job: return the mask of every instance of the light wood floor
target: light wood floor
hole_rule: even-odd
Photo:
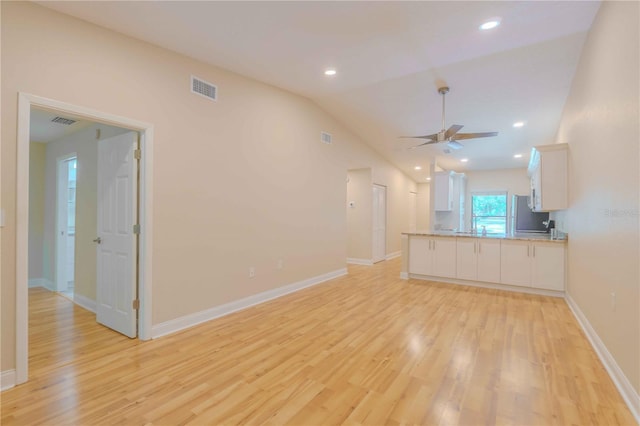
[[[559,299],[420,281],[399,279],[399,259],[372,266],[349,266],[350,275],[151,342],[132,341],[95,323],[95,317],[61,297],[41,289],[30,290],[30,382],[2,393],[2,425],[195,424],[288,424],[305,425],[356,424],[567,425],[571,424],[632,425],[634,420],[563,300]]]

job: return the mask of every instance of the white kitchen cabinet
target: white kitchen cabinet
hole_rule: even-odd
[[[560,243],[537,241],[539,242],[508,240],[503,240],[501,244],[501,283],[505,284],[560,291],[564,291],[565,285],[565,246]]]
[[[501,240],[479,239],[478,241],[477,266],[477,279],[480,281],[496,283],[500,283],[501,269]]]
[[[501,283],[505,284],[530,287],[531,279],[531,249],[529,241],[509,240],[503,240],[501,243]]]
[[[539,146],[532,148],[528,171],[529,176],[531,180],[531,206],[533,211],[549,211],[565,209],[568,207],[567,174],[568,148],[568,144],[552,144]]]
[[[433,275],[440,277],[455,278],[456,274],[456,238],[434,237],[433,240],[434,263],[433,268]]]
[[[433,251],[431,250],[432,242],[431,238],[416,236],[411,236],[409,240],[409,263],[408,267],[409,273],[425,275],[433,275]]]
[[[457,247],[457,257],[456,261],[457,265],[457,272],[456,276],[460,279],[473,280],[477,280],[477,239],[473,238],[458,238],[456,243]]]
[[[416,274],[443,277],[454,278],[456,271],[456,245],[455,238],[411,236],[409,242],[409,273]]]
[[[500,240],[481,239],[471,238],[458,238],[457,243],[457,257],[456,261],[457,265],[457,278],[462,279],[496,283],[500,283],[500,269],[501,255]]]
[[[435,211],[451,211],[453,207],[453,177],[451,172],[435,172],[435,204]]]
[[[531,287],[551,290],[564,291],[565,283],[565,246],[557,243],[547,243],[537,242],[533,244],[532,253],[532,266]]]

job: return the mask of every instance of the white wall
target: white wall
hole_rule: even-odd
[[[640,76],[639,57],[640,47],[639,20],[640,6],[638,2],[603,2],[586,41],[561,120],[556,142],[569,144],[569,210],[556,216],[564,229],[569,232],[568,249],[568,292],[613,357],[635,391],[637,408],[640,413],[640,278],[639,264],[640,172],[639,147],[640,133],[639,106]],[[616,305],[612,308],[611,293],[616,294]]]
[[[465,224],[467,229],[470,229],[471,223],[471,194],[475,192],[494,191],[507,191],[507,216],[511,210],[511,201],[512,195],[529,195],[530,183],[526,168],[515,168],[513,169],[508,169],[481,171],[471,171],[465,172],[467,179],[466,187],[467,186],[465,202]]]
[[[20,91],[154,124],[153,261],[153,324],[157,324],[292,283],[344,269],[347,255],[346,174],[348,169],[372,168],[372,181],[387,186],[388,203],[387,251],[400,251],[400,232],[408,227],[408,192],[415,189],[415,183],[365,144],[345,126],[308,99],[189,58],[27,2],[2,2],[2,165],[2,200],[6,213],[6,225],[2,230],[2,371],[15,367],[15,329],[16,157],[17,96]],[[189,83],[191,74],[217,84],[221,98],[215,103],[191,93]],[[333,145],[323,144],[319,139],[321,130],[333,134]],[[255,267],[256,278],[248,278],[248,267]],[[282,258],[284,268],[275,267]]]
[[[430,210],[429,205],[431,185],[430,183],[418,183],[417,186],[417,209],[416,218],[417,230],[429,230],[430,216]]]
[[[29,193],[29,202],[30,206],[29,217],[29,280],[39,285],[43,285],[44,274],[43,267],[43,244],[44,232],[45,210],[44,206],[45,198],[45,175],[46,153],[46,145],[42,143],[32,142],[30,148]]]

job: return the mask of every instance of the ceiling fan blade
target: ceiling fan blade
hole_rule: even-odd
[[[413,149],[427,145],[436,143],[436,141],[430,141],[414,146],[407,148],[409,149]]]
[[[437,138],[437,134],[431,134],[433,135],[415,136],[401,136],[398,138],[407,138],[416,139],[414,138],[426,139],[435,141]]]
[[[498,135],[498,132],[482,132],[480,133],[459,133],[454,136],[453,139],[458,140],[489,137],[493,137]]]
[[[462,148],[464,146],[455,140],[451,140],[447,142],[447,146],[453,149],[458,150]]]
[[[450,126],[448,130],[447,129],[444,135],[444,138],[447,139],[451,138],[454,135],[465,126],[461,125],[458,125],[454,124],[455,125]]]

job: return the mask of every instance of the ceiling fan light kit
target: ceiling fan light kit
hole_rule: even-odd
[[[455,124],[446,129],[445,122],[445,96],[450,90],[450,88],[446,86],[438,88],[438,93],[442,95],[442,129],[437,133],[429,135],[419,136],[401,136],[401,138],[414,138],[427,139],[427,142],[421,144],[410,148],[412,149],[426,145],[444,142],[446,142],[448,147],[456,150],[460,149],[464,146],[457,141],[459,140],[481,138],[498,136],[498,132],[463,133],[458,132],[465,126]]]

